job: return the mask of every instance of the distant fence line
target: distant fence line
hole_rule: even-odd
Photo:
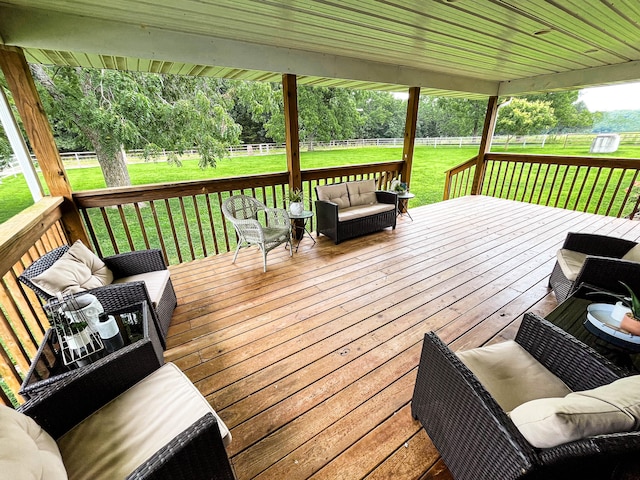
[[[494,136],[492,142],[493,146],[503,146],[508,143],[510,148],[533,146],[542,147],[549,146],[565,148],[580,147],[589,147],[598,133],[585,134],[573,133],[566,134],[553,134],[518,136],[511,137],[503,136]],[[367,147],[403,147],[404,138],[376,138],[368,139],[334,140],[327,142],[301,142],[300,147],[302,151]],[[415,139],[415,146],[452,147],[480,146],[481,136],[470,136],[468,137],[428,137]],[[229,147],[230,156],[263,155],[285,153],[285,143],[260,143],[258,144],[242,144]],[[66,152],[60,154],[66,168],[78,168],[95,166],[97,160],[95,152]],[[640,132],[620,133],[620,145],[640,145]],[[14,158],[10,163],[8,167],[0,171],[0,178],[21,173],[19,166]],[[142,150],[131,150],[126,152],[128,163],[140,163],[145,161]],[[185,152],[186,155],[198,155],[197,148]],[[165,152],[159,158],[165,158],[170,152]]]

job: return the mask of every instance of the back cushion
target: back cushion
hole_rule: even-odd
[[[377,203],[375,179],[352,182],[347,182],[347,188],[349,195],[350,206],[369,205]]]
[[[66,480],[68,477],[57,445],[50,435],[46,432],[29,417],[6,406],[0,404],[0,477],[8,479],[33,480]]]
[[[332,202],[337,204],[339,209],[350,207],[349,194],[345,183],[340,183],[338,184],[319,186],[316,187],[316,192],[319,200]]]
[[[55,296],[59,293],[67,295],[113,283],[113,274],[104,262],[78,240],[71,246],[69,250],[48,269],[30,280],[49,295]]]

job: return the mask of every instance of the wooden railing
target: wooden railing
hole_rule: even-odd
[[[235,247],[235,235],[223,219],[220,210],[221,202],[229,196],[240,192],[257,197],[266,205],[287,207],[288,173],[270,174],[212,180],[109,189],[74,193],[74,200],[81,212],[94,249],[99,256],[148,248],[160,248],[170,263],[180,263],[227,251]],[[0,403],[14,406],[24,401],[17,393],[49,325],[39,301],[33,292],[19,283],[17,279],[24,269],[45,253],[59,246],[69,243],[60,220],[62,216],[62,198],[46,198],[0,226],[0,266],[2,277],[0,288],[1,307],[0,314]],[[303,188],[308,208],[313,208],[314,185],[350,180],[376,178],[379,188],[388,188],[390,182],[400,174],[402,161],[376,164],[307,170],[302,172]]]
[[[47,252],[68,242],[60,220],[62,215],[61,206],[64,199],[60,198],[45,197],[44,199],[22,212],[0,226],[0,275],[2,280],[0,286],[0,373],[3,381],[0,390],[0,403],[7,405],[15,405],[23,400],[16,394],[49,325],[36,296],[30,289],[22,286],[16,278],[35,260]]]
[[[604,157],[570,157],[539,155],[526,155],[495,153],[490,153],[485,156],[486,162],[481,194],[531,203],[610,216],[633,218],[638,211],[640,200],[640,160]],[[473,177],[475,170],[475,160],[473,159],[451,170],[445,186],[445,199],[471,194],[471,183],[468,179]]]
[[[220,207],[223,201],[231,195],[242,193],[256,197],[269,206],[287,208],[288,173],[279,173],[209,180],[106,189],[74,193],[73,197],[82,215],[94,249],[100,257],[122,252],[152,248],[161,249],[168,263],[173,264],[186,262],[235,249],[236,243],[235,234],[222,217]],[[314,185],[357,179],[376,178],[380,187],[385,189],[391,180],[400,174],[402,161],[365,165],[359,165],[301,171],[306,208],[313,209]]]

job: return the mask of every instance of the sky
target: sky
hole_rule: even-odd
[[[584,101],[590,111],[633,110],[640,110],[640,82],[635,83],[631,83],[583,89],[580,94],[580,100]]]

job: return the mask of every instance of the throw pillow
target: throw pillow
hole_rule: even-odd
[[[596,435],[631,431],[640,429],[640,374],[617,380],[607,385],[590,390],[570,393],[563,398],[548,398],[533,400],[516,407],[510,414],[511,419],[528,442],[533,446],[539,448],[548,448]]]
[[[638,244],[630,249],[622,258],[622,259],[636,262],[640,262],[640,244]]]
[[[68,251],[49,268],[39,275],[30,279],[34,284],[50,295],[55,296],[59,293],[63,295],[71,294],[113,283],[113,274],[104,262],[78,240],[70,247]]]

